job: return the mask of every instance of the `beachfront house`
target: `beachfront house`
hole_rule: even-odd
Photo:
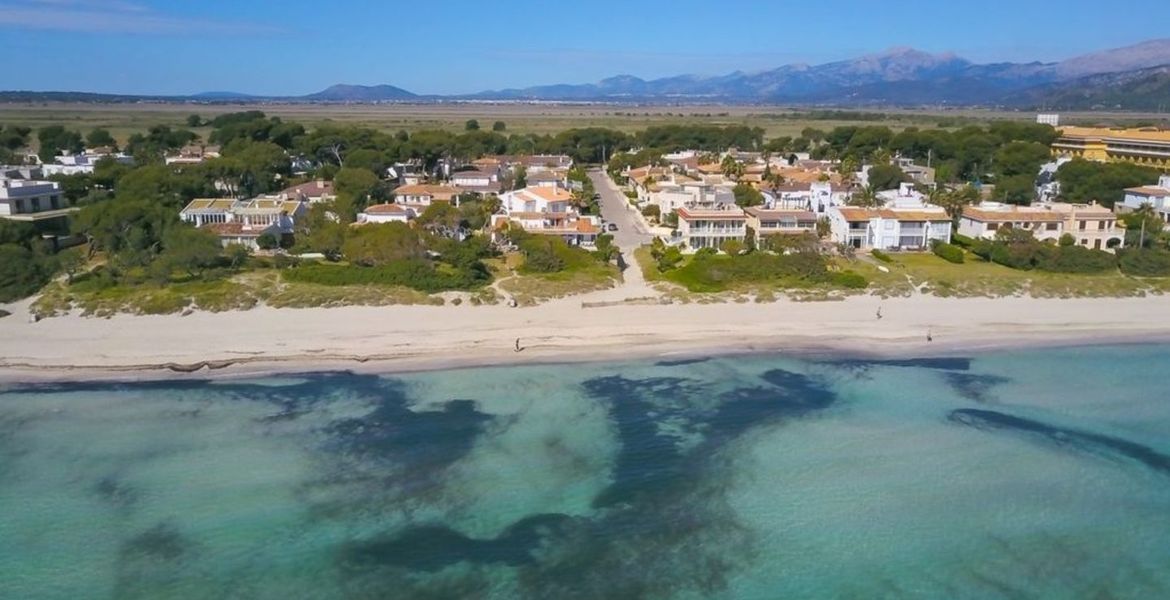
[[[677,234],[686,251],[691,252],[706,248],[720,249],[724,243],[730,240],[745,242],[748,215],[741,209],[733,204],[709,208],[685,206],[677,209],[678,221]]]
[[[816,213],[805,210],[781,209],[770,209],[763,207],[750,207],[745,209],[747,227],[751,229],[758,243],[762,243],[767,237],[777,235],[798,235],[808,233],[815,233],[818,218]]]
[[[924,250],[929,248],[932,241],[950,242],[952,231],[951,217],[940,207],[927,205],[918,207],[865,208],[857,207],[833,207],[828,212],[832,241],[863,250]]]
[[[602,233],[600,217],[581,215],[573,205],[571,193],[561,187],[533,185],[525,188],[504,193],[500,196],[501,206],[500,212],[493,216],[491,226],[494,240],[498,241],[510,225],[518,225],[528,232],[540,235],[554,235],[560,237],[570,244],[590,247],[595,244],[597,236]]]
[[[1016,206],[992,202],[984,202],[976,206],[965,207],[959,223],[959,233],[968,237],[992,239],[1004,228],[1024,229],[1031,232],[1037,240],[1056,242],[1065,234],[1071,235],[1078,245],[1094,249],[1112,251],[1124,244],[1124,230],[1118,224],[1117,215],[1108,209],[1097,204],[1046,203],[1029,206]]]
[[[295,223],[307,213],[307,203],[299,200],[286,199],[276,195],[245,200],[229,199],[194,199],[180,213],[181,220],[206,229],[218,236],[222,245],[241,244],[254,249],[258,248],[257,238],[267,233],[285,241],[293,235]]]

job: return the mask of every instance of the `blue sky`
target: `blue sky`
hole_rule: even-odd
[[[393,84],[417,93],[457,93],[552,83],[583,83],[622,73],[649,78],[689,73],[706,74],[761,70],[795,62],[822,63],[906,45],[933,52],[951,51],[977,62],[1062,59],[1083,53],[1170,35],[1170,0],[1063,1],[993,0],[989,2],[836,0],[829,2],[675,0],[643,2],[609,0],[465,2],[345,0],[0,0],[0,54],[6,58],[0,89],[62,90],[173,94],[228,90],[260,94],[305,94],[335,83]]]

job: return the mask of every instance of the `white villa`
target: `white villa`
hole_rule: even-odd
[[[70,203],[63,193],[59,183],[50,181],[11,179],[0,177],[0,219],[30,222],[52,219],[63,217],[77,210]]]
[[[505,193],[500,196],[501,212],[492,217],[491,229],[495,240],[511,224],[519,225],[528,232],[543,235],[557,235],[571,245],[592,246],[602,231],[600,217],[580,215],[571,202],[571,193],[560,187],[537,185]]]
[[[397,222],[406,223],[414,219],[417,215],[413,209],[399,204],[384,203],[370,206],[358,215],[357,224],[364,224],[368,223],[373,224]]]
[[[952,220],[941,207],[926,205],[918,207],[867,208],[853,207],[834,207],[828,211],[831,228],[831,237],[834,242],[846,244],[856,249],[905,250],[920,250],[929,248],[932,240],[950,243],[952,231]]]
[[[307,213],[307,202],[285,199],[278,197],[261,197],[248,200],[222,199],[194,199],[180,213],[181,219],[200,228],[206,228],[216,234],[224,246],[235,243],[257,248],[257,238],[266,233],[280,237],[293,234],[295,222]]]
[[[1170,175],[1165,175],[1160,177],[1157,185],[1145,186],[1126,189],[1123,202],[1117,206],[1118,212],[1131,212],[1140,208],[1144,205],[1150,205],[1153,209],[1165,222],[1170,223]]]
[[[479,193],[494,193],[499,192],[501,186],[498,171],[478,170],[457,171],[450,175],[450,180],[451,184],[463,190]]]
[[[98,162],[103,159],[110,158],[121,164],[130,165],[134,164],[133,157],[120,153],[102,152],[87,152],[79,154],[65,154],[55,157],[54,163],[42,163],[41,168],[43,176],[62,175],[92,174]]]
[[[394,190],[396,203],[413,208],[416,212],[420,213],[435,202],[446,202],[458,205],[458,196],[464,191],[460,188],[452,186],[435,184],[415,184],[400,186]]]
[[[695,251],[705,248],[713,248],[717,250],[728,240],[745,241],[748,215],[734,204],[719,208],[710,208],[682,207],[677,210],[678,218],[678,234],[687,251]]]
[[[1073,236],[1079,245],[1095,249],[1111,251],[1124,244],[1124,229],[1119,227],[1116,214],[1106,208],[1095,203],[1089,204],[1050,203],[1027,206],[1016,206],[992,202],[984,202],[978,205],[964,208],[959,225],[959,234],[975,238],[993,238],[1002,228],[1024,229],[1032,232],[1037,240],[1057,242],[1065,233]]]
[[[811,211],[820,214],[825,214],[830,207],[845,205],[849,197],[849,193],[845,187],[840,185],[834,186],[828,182],[798,183],[800,182],[782,184],[774,189],[764,189],[765,205],[770,209]]]

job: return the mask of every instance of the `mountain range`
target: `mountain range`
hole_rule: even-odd
[[[358,103],[389,102],[486,101],[517,101],[723,103],[859,106],[916,106],[927,105],[1041,107],[1055,110],[1105,108],[1155,111],[1170,106],[1170,39],[1159,39],[1055,62],[978,64],[950,53],[932,54],[909,48],[894,48],[884,52],[818,65],[792,64],[769,70],[749,73],[740,71],[718,76],[684,75],[648,80],[630,75],[619,75],[588,84],[561,84],[497,90],[454,96],[421,95],[390,85],[367,86],[339,84],[309,95],[290,97],[248,95],[234,92],[210,92],[182,97],[111,95],[65,92],[0,92],[0,101],[74,100],[81,101],[175,100],[201,102],[235,102],[258,101]]]

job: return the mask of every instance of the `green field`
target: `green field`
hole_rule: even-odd
[[[810,112],[778,107],[754,106],[653,106],[521,104],[390,104],[370,105],[248,104],[132,104],[25,103],[21,104],[0,104],[0,124],[31,126],[61,125],[83,131],[98,127],[109,129],[119,141],[158,123],[183,128],[188,115],[198,114],[206,118],[225,113],[259,109],[271,115],[300,122],[311,128],[330,123],[362,126],[387,131],[433,129],[460,131],[468,119],[477,119],[485,129],[497,120],[506,122],[508,133],[553,134],[570,128],[601,127],[633,132],[655,125],[700,123],[716,125],[745,125],[764,128],[767,137],[796,136],[806,127],[828,130],[841,125],[883,124],[897,130],[907,127],[937,127],[942,120],[951,125],[1006,119],[1031,120],[1031,113],[972,110],[881,110],[885,120],[824,119]],[[210,130],[196,130],[205,137]],[[1109,115],[1096,114],[1095,118],[1105,118]]]

